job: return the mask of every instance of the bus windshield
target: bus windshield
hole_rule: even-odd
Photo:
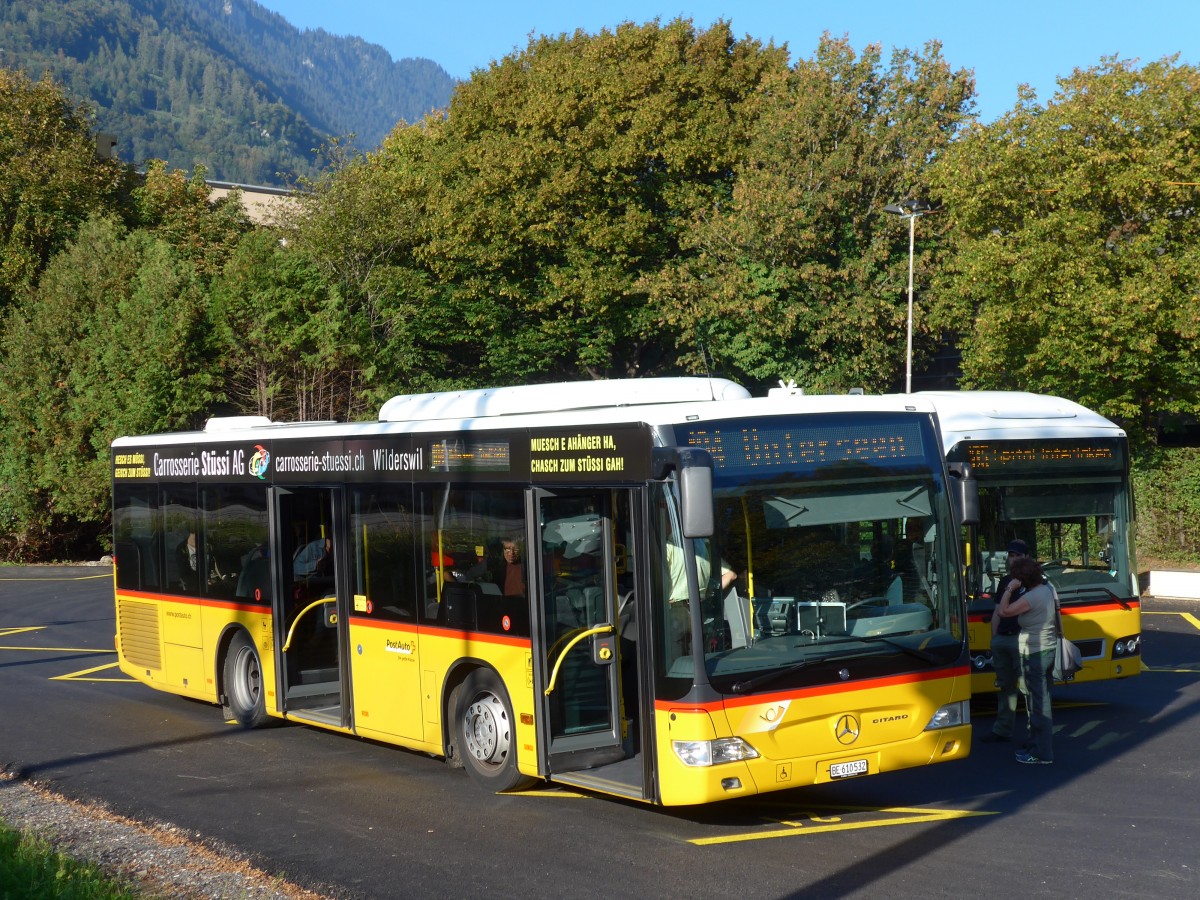
[[[1138,596],[1132,545],[1133,505],[1129,487],[1126,446],[1123,437],[1058,437],[964,441],[950,449],[949,460],[969,462],[980,492],[980,518],[974,558],[969,561],[969,587],[973,613],[990,612],[998,583],[1006,573],[1008,541],[1022,539],[1056,589],[1064,606]]]
[[[1064,605],[1076,600],[1095,600],[1098,595],[1119,598],[1129,595],[1133,575],[1128,522],[1119,481],[1108,482],[987,486],[981,490],[981,502],[987,514],[983,520],[994,527],[982,529],[979,537],[981,593],[991,594],[1005,570],[1007,541],[1012,537],[1023,539],[1041,564],[1049,581],[1054,585]]]
[[[781,463],[727,452],[730,429],[708,423],[707,431],[725,436],[714,454],[716,525],[712,539],[692,541],[700,595],[704,675],[723,694],[775,688],[794,673],[800,680],[829,678],[829,664],[851,659],[869,660],[880,674],[949,664],[959,657],[963,643],[954,528],[940,472],[937,444],[920,428],[904,434],[905,448],[851,459],[806,457],[799,452],[785,465],[787,447],[779,449]],[[679,581],[681,565],[667,566],[663,584],[666,677],[697,676],[689,639],[691,619]],[[863,435],[845,434],[847,423],[831,416],[824,424],[805,423],[805,435],[790,431],[784,441],[812,440],[819,444],[837,433],[860,448]],[[680,551],[669,512],[674,504],[661,503],[658,525],[668,559]],[[902,422],[867,422],[881,441],[920,421],[913,417]],[[736,423],[743,433],[770,433],[770,422]]]

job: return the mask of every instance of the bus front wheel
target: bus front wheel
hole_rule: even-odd
[[[232,640],[224,661],[224,684],[226,699],[226,714],[245,728],[256,728],[267,721],[261,662],[252,641],[244,632],[240,632]]]
[[[457,749],[463,763],[473,780],[488,790],[495,792],[509,791],[529,785],[533,781],[521,774],[517,766],[516,740],[511,703],[499,678],[491,670],[479,669],[470,674],[457,693],[454,717]]]

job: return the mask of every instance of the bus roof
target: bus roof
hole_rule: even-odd
[[[930,401],[918,395],[804,395],[799,392],[772,391],[770,397],[752,398],[746,389],[726,379],[689,378],[652,378],[564,383],[399,396],[384,404],[378,421],[276,423],[262,417],[246,416],[212,419],[203,431],[120,437],[113,441],[113,447],[159,444],[206,443],[249,439],[362,437],[387,434],[489,430],[550,426],[567,428],[597,424],[642,423],[652,426],[719,419],[782,414],[803,414],[857,411],[934,413]]]
[[[606,380],[542,384],[396,396],[385,403],[379,413],[380,421],[391,422],[473,418],[549,412],[687,402],[699,402],[750,398],[750,393],[743,387],[724,378],[661,378]]]
[[[1046,438],[1091,437],[1125,437],[1125,431],[1106,418],[1075,402],[1058,397],[1013,391],[926,391],[912,395],[930,401],[936,410],[945,448],[949,449],[962,441],[975,440],[1014,440]]]

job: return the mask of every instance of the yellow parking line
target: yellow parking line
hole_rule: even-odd
[[[0,646],[0,651],[52,652],[91,653],[116,653],[115,649],[103,649],[60,647],[24,646]]]
[[[573,799],[595,799],[590,795],[571,791],[556,789],[536,789],[520,791],[506,792],[504,796],[537,797],[547,797]]]
[[[0,629],[0,636],[7,636],[41,630],[47,626],[27,626],[25,627],[16,627]]]
[[[133,678],[88,678],[84,677],[96,672],[103,671],[117,667],[118,663],[114,662],[112,663],[63,675],[51,677],[49,680],[82,680],[100,682],[137,683]]]
[[[880,813],[898,814],[899,817],[858,822],[841,822],[839,816],[811,817],[808,821],[821,823],[816,825],[810,825],[803,821],[787,822],[783,820],[776,820],[790,826],[783,829],[717,837],[690,839],[688,843],[701,846],[810,835],[840,831],[948,820],[1000,814],[992,811],[946,810],[914,808],[888,808],[876,810]]]
[[[46,578],[0,577],[0,582],[68,582],[99,579],[101,578],[110,579],[113,577],[111,571],[94,575],[56,578]]]

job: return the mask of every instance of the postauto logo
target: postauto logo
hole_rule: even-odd
[[[255,452],[250,459],[249,466],[250,473],[261,480],[265,480],[266,475],[269,468],[270,458],[270,454],[265,447],[259,444],[255,444]]]

